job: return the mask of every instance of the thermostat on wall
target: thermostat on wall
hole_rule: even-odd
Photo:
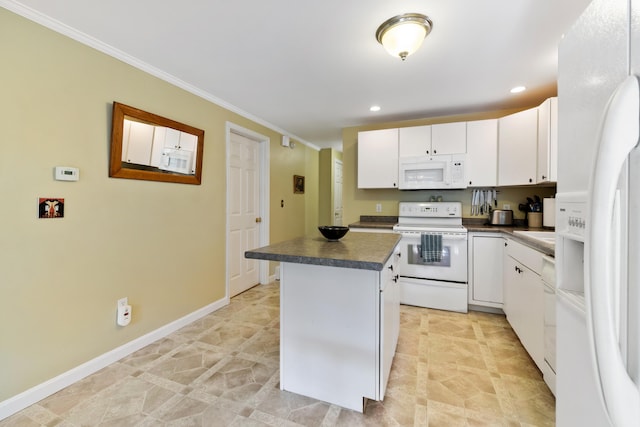
[[[79,169],[72,167],[65,167],[59,166],[61,167],[55,167],[55,179],[62,181],[79,181]]]

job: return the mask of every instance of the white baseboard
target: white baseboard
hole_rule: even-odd
[[[221,299],[157,329],[82,364],[6,400],[0,402],[0,421],[84,378],[144,347],[217,310],[229,304],[229,297]]]

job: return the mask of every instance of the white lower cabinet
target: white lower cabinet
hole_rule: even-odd
[[[500,233],[482,233],[470,233],[469,238],[469,263],[468,267],[469,275],[469,304],[495,308],[502,308],[503,304],[503,274],[504,244],[505,240]]]
[[[540,276],[542,265],[543,254],[527,246],[507,238],[506,254],[504,264],[504,302],[503,309],[511,326],[527,351],[538,367],[542,372],[544,365],[544,286]]]
[[[399,251],[396,247],[394,254],[380,271],[283,262],[281,266],[281,329],[280,352],[280,389],[321,400],[360,412],[364,410],[364,399],[383,400],[398,339],[400,324],[399,286],[397,280],[397,258]]]

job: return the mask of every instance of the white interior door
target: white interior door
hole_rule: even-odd
[[[245,251],[260,247],[260,229],[262,225],[259,184],[260,172],[260,157],[259,142],[231,131],[229,148],[228,175],[228,235],[229,260],[228,264],[229,296],[232,297],[254,286],[259,283],[259,264],[258,260],[246,259],[244,255]]]
[[[335,160],[334,167],[334,220],[333,225],[342,226],[343,214],[343,163],[339,160]]]

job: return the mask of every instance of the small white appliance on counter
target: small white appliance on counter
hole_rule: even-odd
[[[461,312],[467,313],[467,290],[467,230],[462,225],[462,204],[458,202],[400,202],[398,223],[394,228],[394,232],[401,234],[400,249],[400,258],[398,268],[401,304]]]
[[[555,220],[556,200],[555,198],[543,198],[543,227],[555,228],[555,224],[556,224]]]

